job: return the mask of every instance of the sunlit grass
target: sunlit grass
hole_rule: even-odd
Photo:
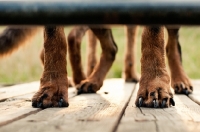
[[[0,83],[19,83],[28,82],[32,81],[39,80],[42,72],[42,66],[40,62],[39,55],[41,50],[43,46],[43,36],[42,31],[35,36],[31,42],[24,47],[22,47],[11,55],[12,56],[5,57],[0,60]],[[198,69],[200,66],[200,62],[199,60],[200,52],[197,50],[200,49],[200,27],[182,27],[180,31],[180,42],[182,46],[183,60],[183,66],[186,72],[190,77],[195,79],[200,78],[200,72]],[[117,78],[122,76],[124,54],[125,36],[124,31],[124,27],[113,27],[112,32],[113,30],[114,39],[118,46],[118,51],[115,62],[112,67],[107,76],[107,78]],[[140,51],[141,43],[141,36],[142,28],[139,28],[137,38],[137,69],[140,73],[140,63],[141,49]],[[86,55],[86,37],[84,37],[82,47],[82,58],[83,64],[85,67]],[[65,28],[66,36],[72,28]],[[71,76],[71,69],[68,61],[68,72]],[[98,55],[101,51],[99,45],[98,48],[99,50]]]

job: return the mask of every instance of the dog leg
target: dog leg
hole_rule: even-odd
[[[91,30],[88,30],[87,34],[88,38],[87,47],[87,68],[86,72],[87,71],[86,73],[87,77],[91,74],[94,69],[95,66],[97,62],[96,52],[97,40],[96,36],[95,36]]]
[[[83,37],[85,33],[89,28],[85,26],[86,27],[81,26],[83,27],[76,27],[69,33],[68,38],[68,42],[69,56],[70,62],[72,69],[73,72],[72,73],[73,83],[74,81],[75,85],[79,84],[80,82],[86,78],[82,68],[81,55],[81,45],[82,37]]]
[[[92,73],[86,80],[82,81],[80,85],[77,86],[78,92],[78,94],[85,93],[94,93],[99,90],[102,85],[103,85],[103,81],[107,73],[112,65],[113,61],[114,61],[117,50],[117,46],[114,41],[113,38],[112,33],[110,29],[96,28],[91,28],[91,29],[96,36],[100,41],[102,52],[100,60],[95,67]]]
[[[143,32],[142,39],[142,48],[141,69],[141,73],[140,86],[137,94],[136,103],[135,101],[136,106],[141,107],[141,106],[148,107],[152,107],[156,108],[159,107],[163,108],[164,107],[168,107],[171,105],[175,105],[175,103],[173,99],[173,96],[170,89],[170,78],[167,72],[165,63],[164,46],[164,27],[145,27]]]
[[[166,49],[168,60],[169,65],[171,74],[171,86],[175,89],[175,93],[184,94],[188,95],[188,94],[192,93],[193,89],[192,83],[191,82],[189,78],[185,72],[182,66],[181,49],[181,47],[178,38],[179,37],[178,34],[179,28],[173,29],[167,28],[168,34],[168,42],[166,48]]]
[[[44,71],[41,78],[40,83],[40,87],[37,93],[35,93],[32,99],[32,106],[35,107],[39,108],[58,107],[67,107],[68,105],[68,84],[66,66],[66,61],[67,45],[64,32],[64,28],[62,27],[50,27],[46,26],[44,30]]]
[[[124,65],[125,63],[124,70],[124,74],[126,83],[127,82],[138,82],[139,80],[139,76],[136,70],[136,60],[135,62],[136,54],[136,45],[135,40],[136,38],[137,26],[126,26],[125,30],[126,32],[126,41],[125,54]]]
[[[42,49],[40,55],[40,59],[43,67],[44,65],[44,49]],[[68,87],[73,87],[73,82],[71,77],[68,77]]]

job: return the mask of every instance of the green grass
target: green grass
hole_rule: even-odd
[[[26,46],[21,48],[9,56],[5,57],[0,60],[0,83],[6,84],[15,83],[31,82],[32,81],[39,80],[42,72],[42,66],[40,62],[39,55],[41,50],[43,46],[43,35],[41,31]],[[191,78],[195,79],[200,78],[200,71],[197,69],[200,67],[200,63],[199,59],[200,53],[198,49],[200,49],[200,27],[182,27],[180,31],[180,42],[182,47],[183,59],[183,66],[186,72]],[[107,78],[121,77],[123,66],[124,50],[125,40],[124,27],[113,27],[112,29],[115,41],[118,46],[118,51],[115,62],[112,67],[107,76]],[[141,42],[141,35],[142,29],[141,26],[138,30],[137,41],[137,68],[138,72],[140,72]],[[83,64],[85,67],[86,53],[86,37],[84,37],[82,47],[82,56]],[[71,69],[69,63],[67,69],[70,76],[71,74]],[[72,28],[65,28],[66,36]],[[101,51],[100,46],[98,46],[99,51],[98,53],[99,55]]]

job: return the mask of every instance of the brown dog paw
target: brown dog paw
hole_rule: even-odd
[[[170,90],[169,79],[168,79],[165,77],[159,77],[152,80],[141,80],[139,89],[137,95],[136,101],[135,103],[137,107],[142,107],[159,108],[164,108],[168,107],[172,105],[173,105],[174,107],[175,103],[173,99],[173,95]]]
[[[193,87],[189,79],[188,78],[184,78],[186,79],[180,77],[179,79],[173,80],[172,81],[172,87],[173,87],[176,94],[183,94],[188,95],[192,93],[193,91]]]
[[[95,93],[99,90],[103,83],[102,81],[102,83],[94,81],[89,80],[85,80],[81,82],[77,87],[77,93],[78,95],[84,93]]]
[[[32,99],[32,106],[38,108],[58,107],[67,107],[69,106],[68,101],[68,89],[67,78],[66,76],[54,77],[52,75],[48,82],[46,78],[42,78],[40,83],[40,87],[37,93],[35,93]]]

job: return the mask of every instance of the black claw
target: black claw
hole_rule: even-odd
[[[77,95],[81,95],[79,94],[83,93],[83,89],[81,87],[79,90],[78,88]]]
[[[170,97],[170,103],[174,106],[175,106],[175,102],[172,97],[171,99]]]
[[[35,108],[37,107],[37,102],[35,101],[32,102],[32,107],[36,107]]]
[[[138,107],[141,107],[143,103],[143,98],[141,96],[139,99],[139,103]]]
[[[69,105],[65,100],[61,99],[60,100],[58,103],[59,107],[68,107]]]
[[[190,89],[193,90],[193,87],[191,86],[190,85]]]
[[[164,108],[166,105],[166,101],[165,99],[162,101],[161,108]]]
[[[179,87],[177,85],[175,88],[175,92],[178,92],[179,91]]]
[[[40,102],[38,103],[37,104],[37,108],[42,108],[43,104]]]
[[[155,99],[153,100],[154,108],[157,108],[158,106],[158,101]]]
[[[59,99],[61,100],[58,102],[59,107],[62,107],[63,103],[63,99]]]
[[[184,88],[183,93],[188,96],[189,93],[187,89],[185,89]]]

